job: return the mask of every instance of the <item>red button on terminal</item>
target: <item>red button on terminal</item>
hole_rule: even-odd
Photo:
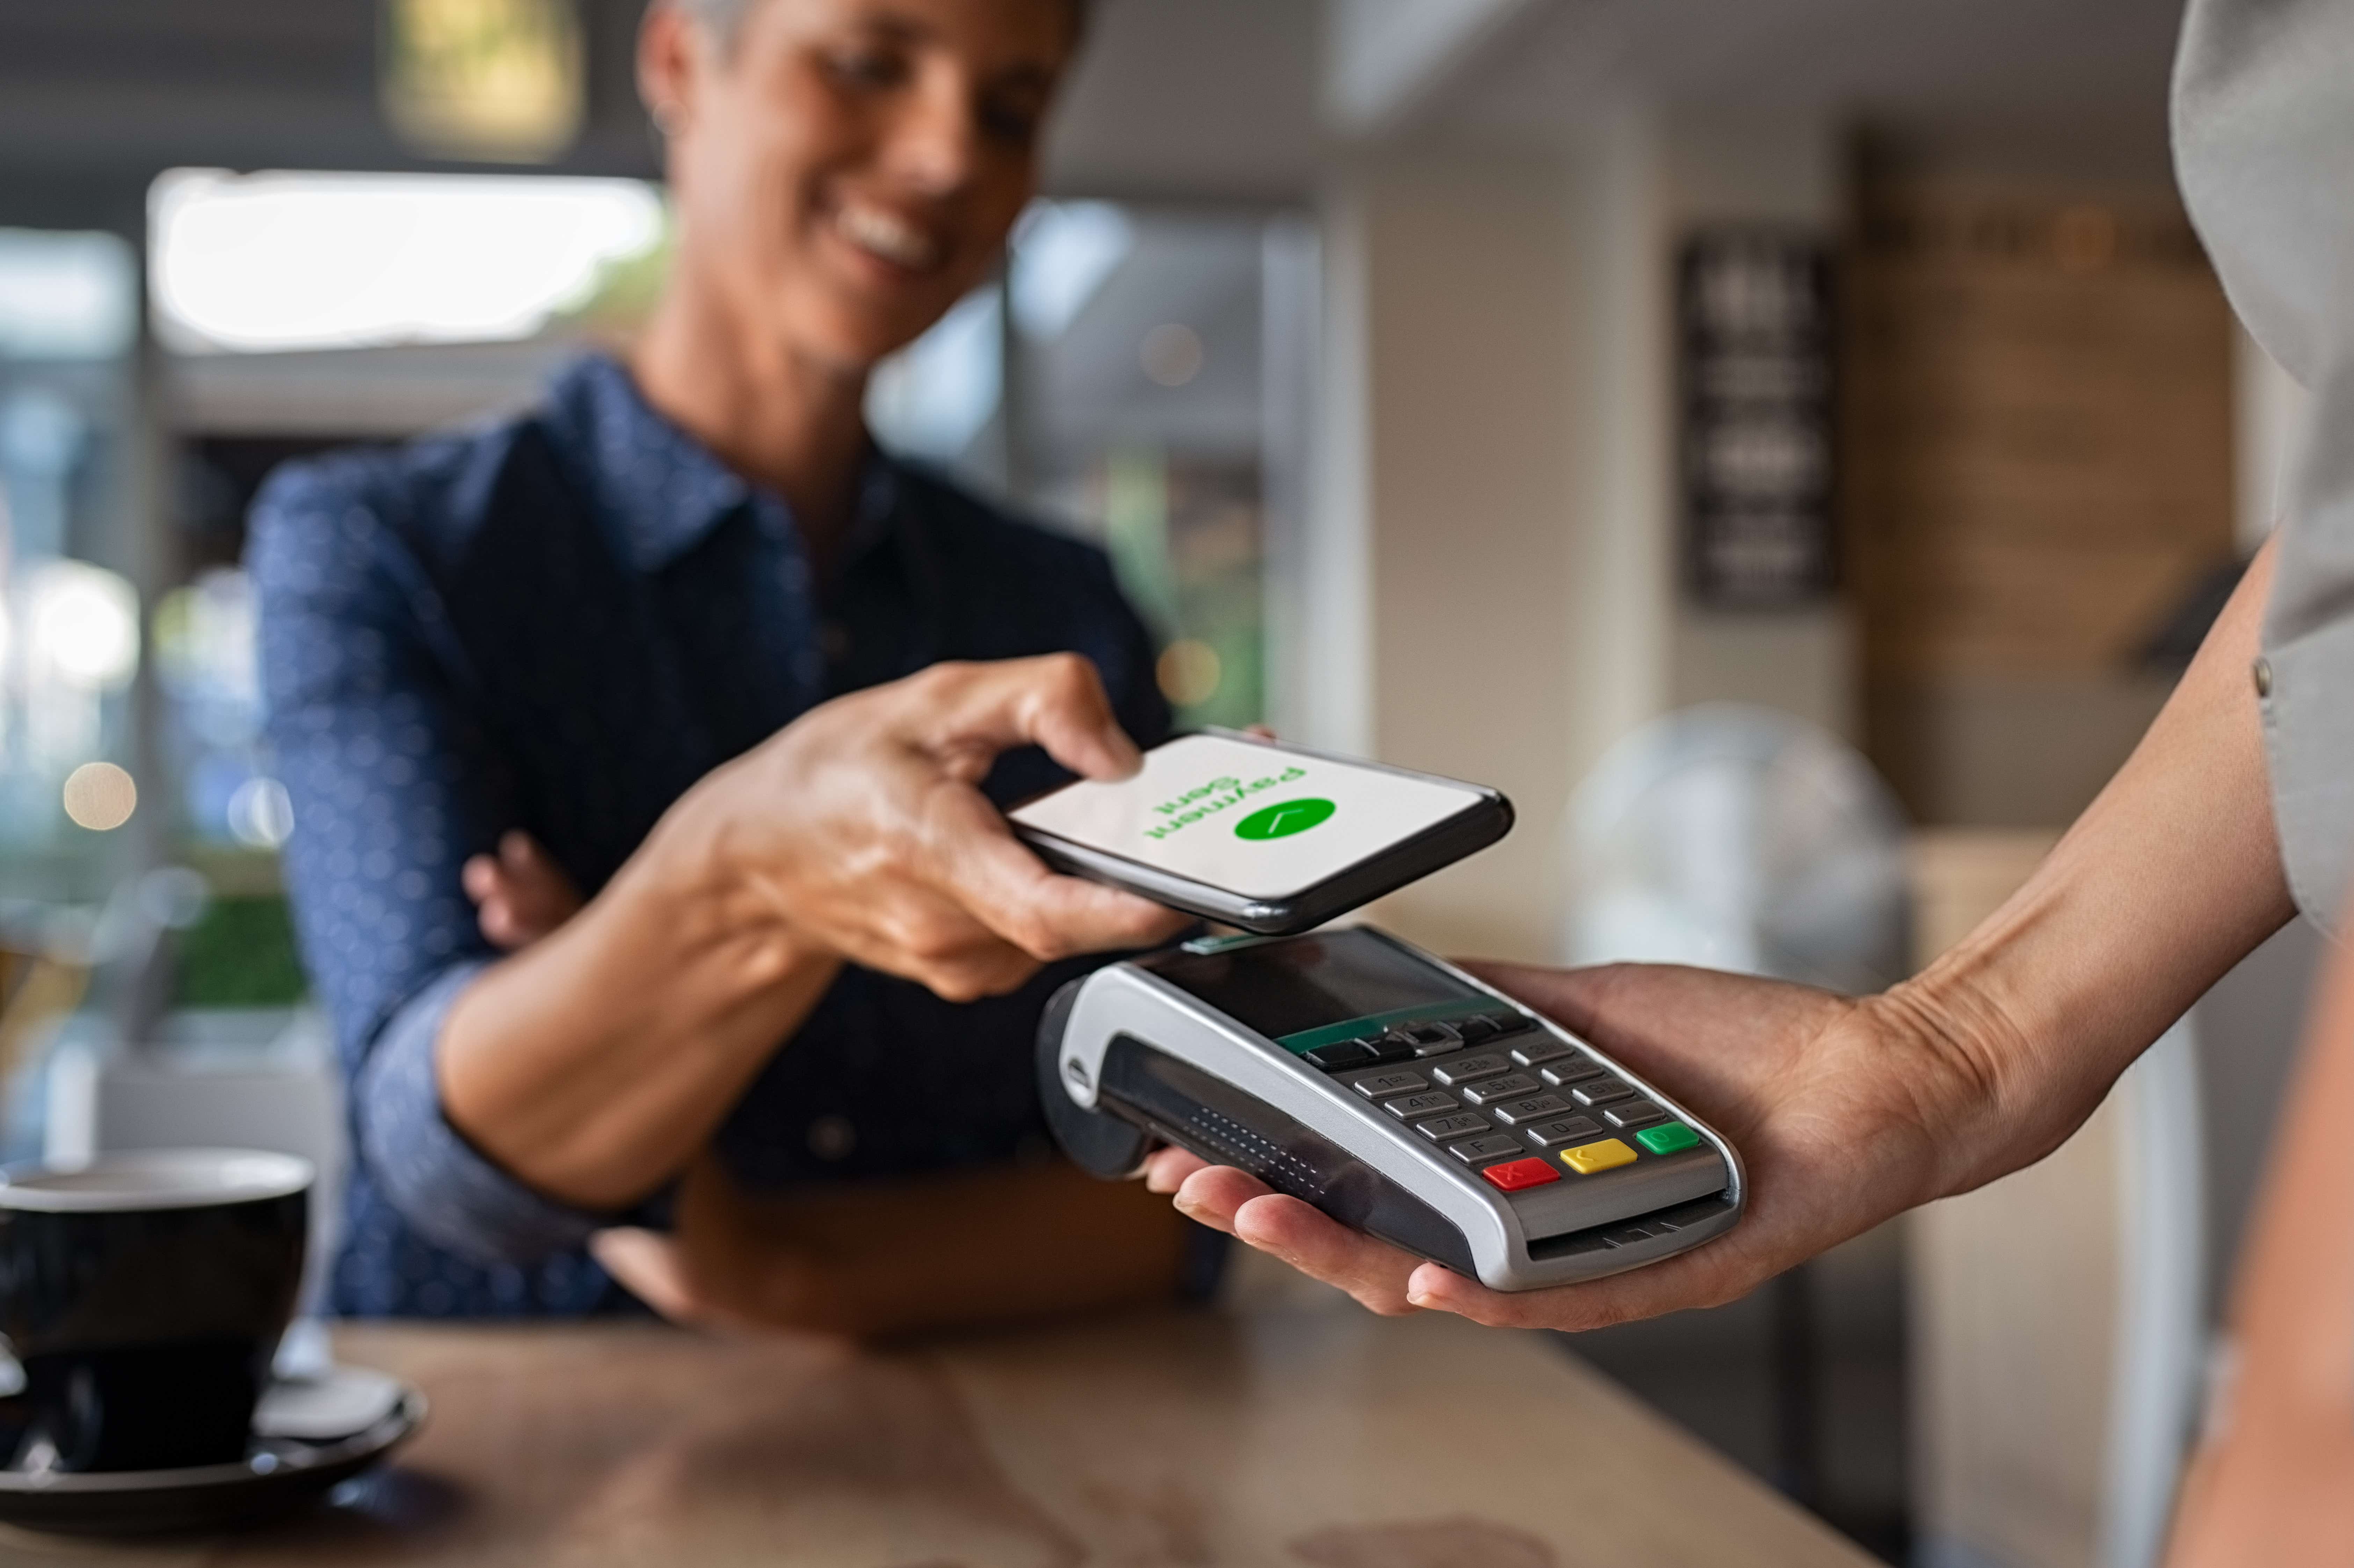
[[[1542,1159],[1528,1158],[1487,1167],[1479,1173],[1500,1190],[1511,1192],[1558,1181],[1559,1173]]]

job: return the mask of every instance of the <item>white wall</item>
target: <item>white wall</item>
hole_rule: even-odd
[[[1380,917],[1444,950],[1540,959],[1555,957],[1563,894],[1559,830],[1571,790],[1613,741],[1649,716],[1687,703],[1729,698],[1770,704],[1849,734],[1854,726],[1849,625],[1836,607],[1768,615],[1702,614],[1679,605],[1675,578],[1671,270],[1677,244],[1693,224],[1740,219],[1831,228],[1840,198],[1838,143],[1823,121],[1665,117],[1629,110],[1539,147],[1387,144],[1357,150],[1328,180],[1322,204],[1326,292],[1316,479],[1304,546],[1280,599],[1305,629],[1279,673],[1277,711],[1287,732],[1318,744],[1496,784],[1514,799],[1522,821],[1507,843],[1385,902]]]

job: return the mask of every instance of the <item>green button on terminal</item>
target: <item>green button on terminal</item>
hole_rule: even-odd
[[[1693,1147],[1702,1141],[1699,1134],[1689,1125],[1679,1122],[1670,1122],[1644,1129],[1635,1135],[1638,1142],[1648,1151],[1656,1155],[1666,1155]]]

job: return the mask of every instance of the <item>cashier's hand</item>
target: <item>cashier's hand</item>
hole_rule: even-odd
[[[1129,777],[1141,765],[1140,752],[1119,725],[1092,663],[1074,654],[947,664],[825,703],[695,785],[658,828],[648,848],[689,870],[690,882],[739,921],[777,926],[796,944],[917,981],[952,1002],[1014,990],[1044,962],[1082,953],[1158,945],[1185,930],[1192,919],[1114,888],[1053,873],[1018,840],[979,786],[1001,752],[1036,744],[1071,772],[1099,780]]]
[[[1505,1294],[1358,1233],[1233,1168],[1210,1166],[1180,1150],[1161,1150],[1147,1166],[1148,1185],[1174,1194],[1178,1209],[1345,1291],[1373,1311],[1390,1315],[1424,1308],[1452,1311],[1491,1326],[1580,1330],[1738,1298],[1774,1275],[1947,1188],[1937,1136],[1949,1107],[1968,1107],[1983,1099],[1967,1058],[1899,992],[1857,1000],[1788,983],[1674,966],[1623,965],[1572,970],[1479,964],[1481,978],[1590,1039],[1712,1123],[1743,1155],[1750,1186],[1745,1218],[1728,1234],[1658,1264],[1585,1284]]]

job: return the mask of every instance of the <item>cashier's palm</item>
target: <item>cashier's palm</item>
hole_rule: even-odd
[[[1750,1187],[1744,1222],[1725,1236],[1653,1266],[1585,1284],[1505,1294],[1341,1225],[1303,1202],[1274,1192],[1248,1174],[1170,1149],[1155,1156],[1147,1178],[1155,1190],[1174,1192],[1181,1210],[1339,1287],[1375,1312],[1447,1309],[1489,1325],[1578,1330],[1736,1298],[1775,1274],[1935,1193],[1938,1179],[1929,1107],[1950,1102],[1957,1067],[1940,1043],[1912,1024],[1902,1003],[1889,998],[1850,999],[1793,984],[1675,966],[1623,965],[1573,970],[1480,964],[1482,978],[1588,1038],[1707,1119],[1742,1153]]]

